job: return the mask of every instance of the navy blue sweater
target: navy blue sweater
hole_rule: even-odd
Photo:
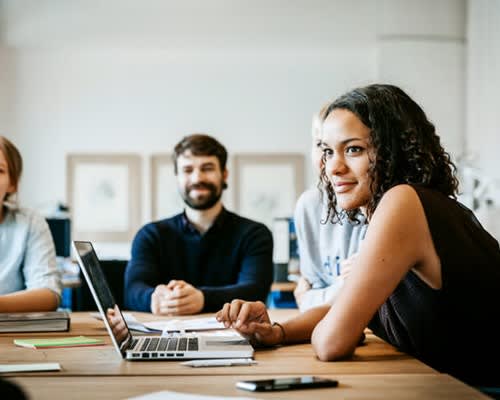
[[[273,245],[271,232],[264,225],[239,216],[223,209],[210,229],[202,235],[190,224],[183,213],[167,219],[147,224],[138,232],[133,242],[131,258],[125,271],[125,304],[127,309],[150,312],[151,296],[156,286],[160,284],[167,284],[171,279],[184,280],[203,292],[205,299],[203,312],[217,311],[226,303],[236,298],[253,301],[258,300],[265,301],[270,289],[273,277],[272,253]]]

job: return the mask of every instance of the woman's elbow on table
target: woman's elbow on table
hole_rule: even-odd
[[[313,334],[311,342],[315,353],[319,360],[324,361],[333,361],[337,360],[344,359],[351,356],[355,349],[355,344],[353,345],[341,339],[335,339],[328,335],[323,335],[315,330]]]

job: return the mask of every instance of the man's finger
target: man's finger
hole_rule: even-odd
[[[191,295],[195,290],[195,289],[192,285],[188,284],[187,284],[183,286],[178,286],[173,289],[171,293],[172,298],[180,298]]]
[[[191,301],[190,297],[186,296],[187,297],[177,298],[163,299],[161,302],[162,307],[172,308],[173,307],[178,307],[191,303]]]
[[[236,299],[231,302],[231,305],[229,311],[229,319],[233,324],[237,321],[239,313],[240,313],[240,309],[243,303],[243,301],[238,299]]]

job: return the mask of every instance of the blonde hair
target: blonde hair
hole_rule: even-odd
[[[15,195],[18,189],[19,182],[22,174],[23,163],[21,155],[19,151],[14,144],[5,137],[0,135],[0,150],[3,154],[7,164],[8,173],[10,182],[14,187],[14,191],[5,195],[4,199],[0,199],[0,202],[6,205],[12,206],[16,206],[17,202],[12,199]]]
[[[313,114],[312,121],[312,131],[311,129],[312,137],[313,139],[321,137],[322,133],[322,126],[324,121],[326,117],[325,116],[328,110],[328,108],[331,103],[332,102],[328,102],[323,105],[319,111]]]
[[[312,137],[313,140],[320,137],[321,136],[322,124],[321,118],[319,113],[314,113],[312,119],[312,127],[311,131]]]

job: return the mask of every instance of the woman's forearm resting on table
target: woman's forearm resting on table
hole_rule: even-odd
[[[311,335],[315,327],[327,313],[331,306],[326,305],[313,308],[301,314],[296,317],[280,324],[282,325],[284,332],[284,343],[297,343],[311,340]]]
[[[46,288],[34,289],[24,290],[0,296],[0,312],[17,312],[40,311],[49,311],[56,310],[59,304],[59,298],[57,294],[51,290]]]

